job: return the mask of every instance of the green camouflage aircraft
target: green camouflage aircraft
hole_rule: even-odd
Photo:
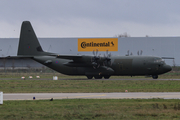
[[[54,70],[63,74],[70,75],[83,75],[87,76],[88,79],[92,79],[93,77],[96,79],[101,79],[103,78],[107,79],[111,76],[152,76],[152,78],[157,79],[159,75],[168,72],[172,70],[171,66],[167,65],[166,64],[160,57],[146,56],[111,56],[111,54],[106,51],[106,55],[102,56],[98,55],[98,50],[94,51],[93,50],[93,55],[61,55],[53,53],[45,52],[43,50],[29,21],[24,21],[22,24],[19,42],[18,51],[17,57],[24,58],[30,58]]]

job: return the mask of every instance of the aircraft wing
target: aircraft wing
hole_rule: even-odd
[[[82,55],[60,55],[56,54],[52,54],[48,56],[53,56],[59,58],[72,60],[80,58],[82,58]],[[16,56],[12,56],[0,57],[0,59],[3,59],[8,58],[6,59],[12,58],[16,58],[14,59],[19,58],[32,58],[35,56],[27,55],[20,55]]]
[[[71,59],[72,60],[82,58],[82,56],[80,55],[58,55],[57,58],[67,59]]]
[[[31,56],[7,56],[5,57],[0,57],[0,59],[14,59],[27,58],[34,58]]]
[[[63,64],[70,67],[88,67],[92,66],[91,57],[93,56],[78,55],[63,55],[55,54],[51,54],[46,56],[52,56],[60,59],[64,59],[73,60],[71,61]],[[17,55],[19,56],[14,56],[0,57],[0,59],[27,59],[35,57],[36,56],[21,55]]]
[[[53,54],[49,56],[54,56],[58,58],[65,59],[73,60],[77,59],[82,58],[82,55],[63,55]]]
[[[52,54],[47,56],[53,56],[58,58],[65,59],[74,60],[82,58],[82,56],[80,55],[60,55],[56,54]],[[17,56],[10,56],[0,57],[0,59],[14,59],[27,58],[32,58],[35,56],[23,55],[19,55]]]
[[[94,56],[88,55],[64,55],[52,54],[49,56],[55,56],[57,58],[63,59],[74,60],[66,63],[63,64],[70,67],[89,67],[93,66],[92,63],[92,57]]]

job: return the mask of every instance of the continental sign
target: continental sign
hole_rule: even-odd
[[[107,51],[105,50],[112,51],[118,51],[118,38],[79,38],[78,41],[78,51],[92,51],[98,49],[98,51]]]

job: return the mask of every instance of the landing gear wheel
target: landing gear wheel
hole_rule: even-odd
[[[158,75],[152,75],[153,80],[154,79],[157,79],[158,77]]]
[[[106,79],[109,79],[110,77],[111,76],[107,75],[103,77]]]
[[[96,79],[102,79],[102,76],[97,75],[93,77]]]
[[[92,79],[94,77],[92,76],[87,76],[88,79]]]

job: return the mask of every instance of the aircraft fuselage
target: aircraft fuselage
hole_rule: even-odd
[[[19,43],[17,57],[22,58],[31,58],[40,63],[54,70],[63,74],[70,75],[83,75],[87,76],[88,79],[92,79],[94,77],[95,79],[99,79],[103,77],[106,79],[113,75],[126,75],[130,76],[141,75],[152,75],[153,79],[157,79],[159,74],[162,74],[167,72],[171,70],[171,67],[165,64],[165,63],[162,59],[158,57],[148,56],[115,56],[111,56],[111,53],[108,53],[108,50],[106,50],[106,54],[103,55],[105,56],[100,56],[100,54],[98,54],[98,49],[97,47],[95,52],[93,49],[93,56],[87,55],[61,55],[53,53],[45,52],[42,48],[34,31],[29,21],[25,21],[22,23]]]
[[[168,65],[166,65],[164,61],[160,58],[159,57],[147,56],[117,56],[111,57],[111,64],[109,65],[103,65],[103,63],[97,68],[93,68],[91,64],[92,64],[91,59],[94,56],[85,56],[86,59],[83,60],[83,57],[79,63],[73,63],[73,60],[70,60],[57,58],[53,56],[52,57],[48,56],[35,56],[33,59],[38,62],[63,74],[70,75],[83,75],[95,77],[96,76],[109,76],[113,75],[120,76],[127,75],[125,76],[148,75],[157,76],[157,75],[165,73],[171,70],[172,68]],[[45,63],[48,61],[50,61],[50,63]]]

